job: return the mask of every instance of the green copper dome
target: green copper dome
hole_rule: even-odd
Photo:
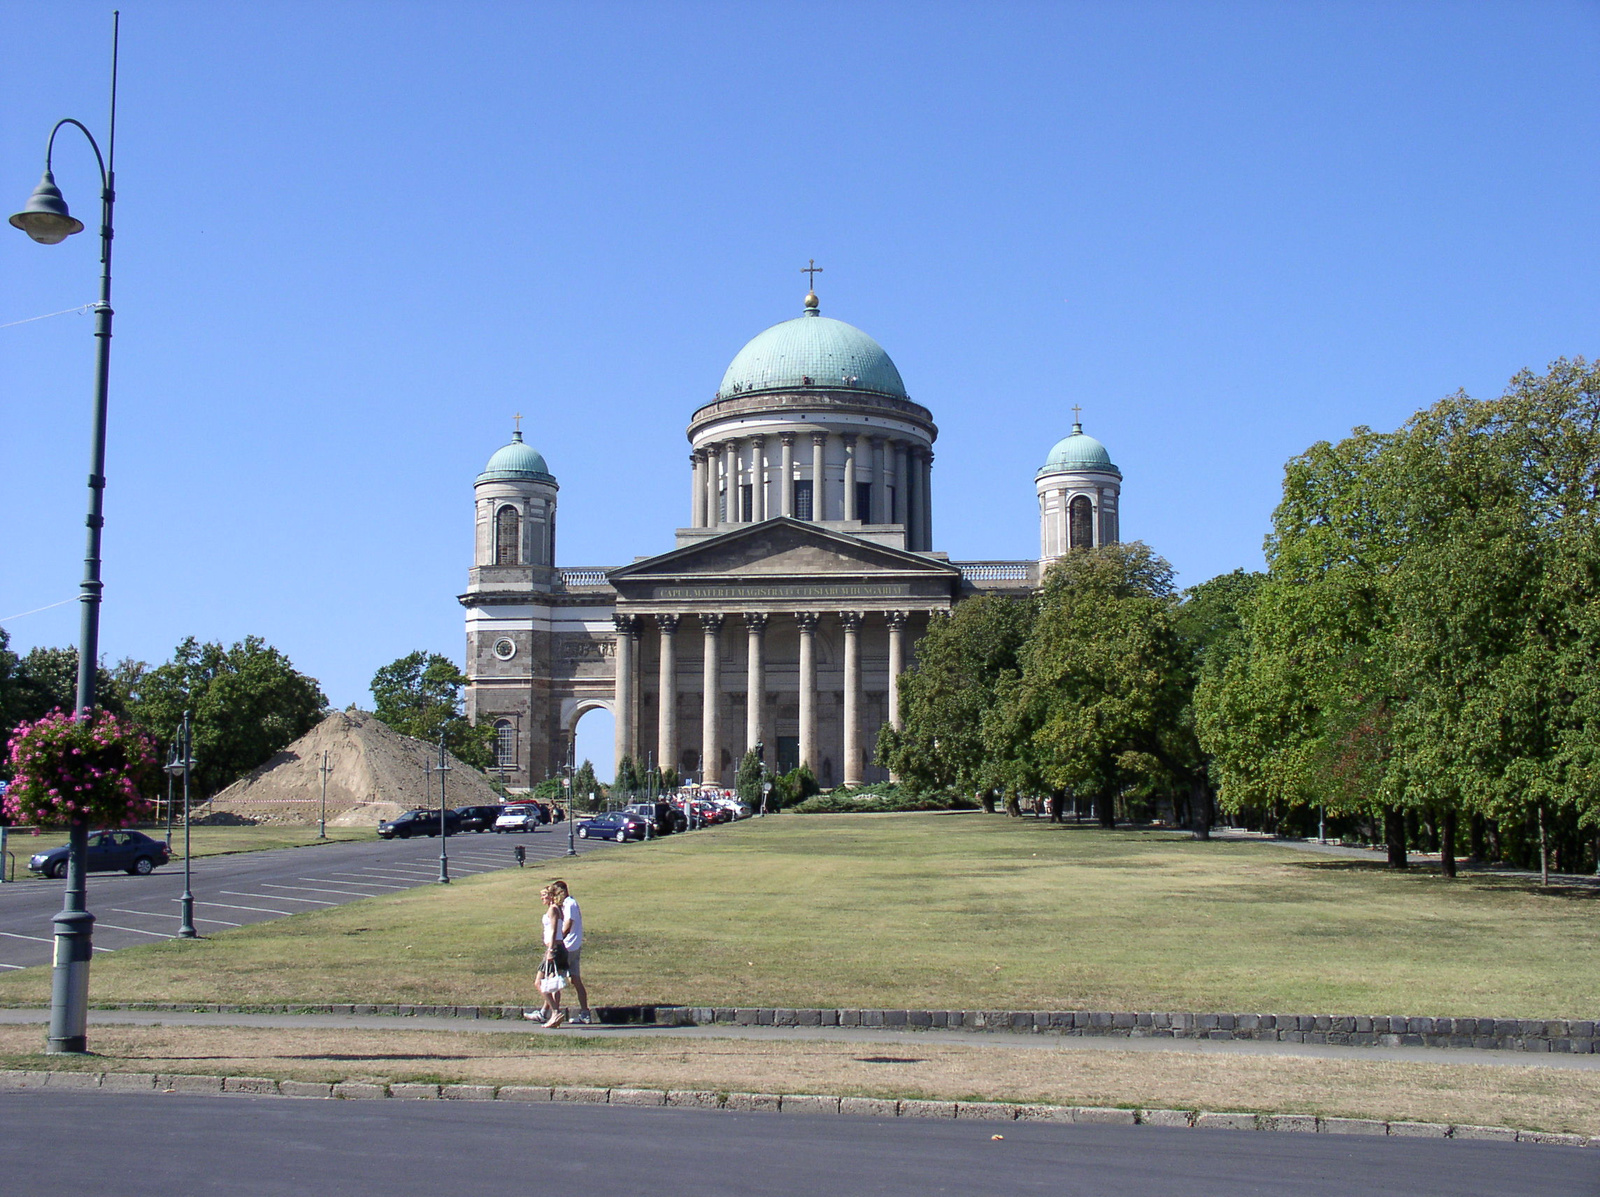
[[[801,390],[809,387],[866,391],[904,399],[908,398],[901,376],[891,359],[872,337],[852,325],[818,314],[813,296],[808,296],[806,314],[771,327],[747,343],[729,365],[718,391],[719,400],[751,392]]]
[[[1100,471],[1112,473],[1120,477],[1120,472],[1112,462],[1104,445],[1096,439],[1084,434],[1080,423],[1074,423],[1072,434],[1058,442],[1051,451],[1043,467],[1037,472],[1036,477],[1051,473],[1080,470]]]
[[[515,431],[511,442],[495,452],[475,482],[502,481],[521,481],[554,482],[545,460],[539,452],[523,442],[521,431]]]

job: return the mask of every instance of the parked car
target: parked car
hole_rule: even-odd
[[[504,809],[500,804],[495,805],[465,806],[455,809],[455,812],[461,819],[460,831],[482,832],[491,829]]]
[[[94,831],[89,836],[85,862],[88,872],[124,870],[131,874],[146,875],[171,860],[167,842],[155,840],[139,831],[122,830]],[[64,845],[52,850],[33,854],[28,863],[29,870],[47,877],[64,879],[67,869],[68,846]]]
[[[627,813],[633,814],[651,823],[655,835],[664,835],[686,830],[689,823],[683,813],[673,808],[668,802],[652,802],[633,803],[624,808]]]
[[[383,839],[410,838],[414,836],[438,836],[440,832],[440,812],[436,809],[429,810],[424,808],[407,812],[388,822],[380,823],[377,834]],[[444,833],[447,837],[461,831],[461,817],[456,811],[446,809],[444,819]]]
[[[628,839],[644,839],[646,824],[639,816],[622,811],[603,813],[577,824],[576,833],[579,838],[597,838],[623,842]]]
[[[501,812],[492,825],[492,830],[498,833],[515,832],[532,832],[538,830],[541,824],[549,821],[548,814],[535,802],[509,804],[502,808]]]

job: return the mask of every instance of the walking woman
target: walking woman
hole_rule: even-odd
[[[560,1026],[566,1017],[560,998],[567,971],[567,951],[564,945],[565,921],[563,911],[564,892],[553,885],[548,885],[541,890],[540,896],[546,907],[542,921],[545,952],[538,974],[543,1007],[537,1013],[530,1011],[523,1013],[526,1019],[540,1022],[545,1029],[552,1029]]]

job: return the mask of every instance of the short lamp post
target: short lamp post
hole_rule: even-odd
[[[329,763],[329,753],[325,749],[319,771],[321,778],[321,799],[319,819],[319,840],[326,840],[326,805],[328,776],[331,771]]]
[[[184,890],[180,902],[181,921],[178,938],[197,938],[193,917],[193,907],[190,822],[190,780],[192,768],[195,763],[192,754],[192,730],[189,711],[185,711],[178,735],[178,752],[164,768],[170,778],[181,776],[184,811]]]
[[[566,820],[568,828],[568,845],[566,855],[570,857],[577,855],[575,844],[575,819],[573,809],[573,779],[569,768],[566,776],[562,779],[566,800]]]
[[[102,585],[100,576],[109,356],[112,327],[111,288],[118,17],[114,12],[109,133],[106,157],[85,125],[70,117],[57,122],[49,134],[43,177],[22,211],[10,216],[9,223],[43,245],[57,245],[86,227],[72,215],[54,180],[52,166],[54,139],[61,128],[70,125],[82,131],[94,152],[101,176],[101,274],[99,298],[94,308],[96,352],[85,571],[80,590],[80,628],[75,712],[80,719],[96,706],[99,616]],[[87,911],[86,866],[88,823],[81,817],[70,822],[66,885],[63,907],[53,920],[55,941],[51,1012],[46,1051],[53,1053],[87,1052],[86,1024],[94,916]]]
[[[446,731],[441,727],[439,742],[439,762],[437,768],[440,778],[441,787],[439,836],[440,840],[440,867],[438,883],[444,885],[450,884],[447,850],[446,799],[446,775],[450,768],[447,763],[446,740]]]

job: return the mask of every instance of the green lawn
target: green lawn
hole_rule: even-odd
[[[651,1002],[740,1005],[1010,1009],[1192,1010],[1592,1018],[1600,1004],[1600,909],[1593,898],[1482,878],[1447,881],[1420,869],[1404,874],[1260,843],[1196,842],[1171,834],[1064,827],[978,814],[780,817],[588,855],[561,869],[584,906],[588,937],[584,963],[595,1003]],[[532,1003],[540,886],[553,873],[532,867],[489,874],[224,933],[196,943],[165,942],[96,958],[92,990],[95,1001]],[[44,1001],[47,971],[36,969],[0,977],[0,1002]]]
[[[252,826],[196,826],[191,829],[191,852],[197,857],[313,845],[318,843],[317,828],[309,827],[256,825]],[[52,831],[37,835],[12,831],[8,833],[6,849],[15,855],[15,880],[39,879],[27,870],[27,859],[35,853],[52,849],[66,843],[66,832]],[[374,838],[373,829],[328,828],[326,843]],[[170,844],[174,859],[181,859],[184,842],[183,830],[180,824],[174,828]],[[139,825],[137,829],[157,840],[168,839],[164,823],[160,825]]]

